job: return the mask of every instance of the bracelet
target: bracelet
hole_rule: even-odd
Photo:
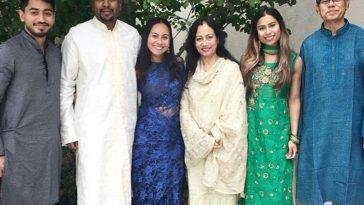
[[[298,145],[300,141],[299,140],[298,136],[294,134],[290,134],[290,141],[294,142],[293,143]]]

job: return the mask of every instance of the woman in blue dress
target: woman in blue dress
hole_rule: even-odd
[[[159,18],[154,18],[148,22],[142,37],[142,42],[137,61],[136,68],[138,83],[138,89],[141,95],[141,104],[138,111],[138,116],[133,147],[132,170],[132,176],[133,204],[138,205],[177,205],[182,204],[182,195],[185,182],[184,143],[181,135],[179,117],[179,105],[185,76],[183,63],[174,54],[173,41],[171,27],[167,20]]]

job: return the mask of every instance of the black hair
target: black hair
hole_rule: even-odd
[[[23,11],[25,11],[25,7],[28,5],[29,1],[30,0],[20,0],[19,5],[20,3],[19,8]],[[42,0],[42,1],[50,4],[54,12],[55,10],[55,0]]]
[[[187,53],[186,58],[186,71],[187,69],[189,75],[193,75],[196,69],[197,63],[200,58],[200,55],[197,50],[195,44],[196,35],[198,27],[205,23],[214,30],[214,33],[218,40],[218,44],[216,50],[216,52],[217,56],[237,62],[237,61],[224,46],[226,38],[226,34],[223,30],[222,26],[217,23],[212,17],[201,17],[194,22],[190,28],[188,32],[188,35],[185,44],[185,48]]]
[[[170,39],[168,51],[164,53],[164,61],[167,63],[172,75],[174,79],[178,79],[184,83],[185,81],[185,73],[183,65],[183,60],[175,56],[174,49],[172,30],[170,23],[166,19],[157,17],[158,18],[153,18],[149,20],[146,25],[142,34],[141,46],[139,51],[135,68],[137,75],[138,83],[144,83],[146,74],[151,64],[151,55],[147,45],[148,38],[150,33],[153,26],[159,23],[163,23],[168,27]]]

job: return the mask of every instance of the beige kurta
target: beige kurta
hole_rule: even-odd
[[[245,91],[242,78],[238,64],[227,59],[219,58],[211,70],[206,72],[202,69],[201,62],[198,63],[195,73],[188,81],[181,100],[181,125],[182,133],[185,143],[186,154],[185,159],[187,166],[189,189],[190,204],[236,204],[237,194],[242,193],[244,188],[246,166],[247,146],[247,127],[245,97]],[[223,146],[217,149],[213,149],[215,140],[221,140]]]
[[[63,58],[61,84],[61,132],[63,145],[71,142],[78,141],[79,145],[76,162],[77,172],[78,205],[98,205],[102,204],[113,205],[126,205],[131,203],[131,185],[130,181],[131,163],[131,154],[136,118],[136,106],[137,92],[134,68],[140,43],[140,37],[136,29],[118,20],[112,32],[106,26],[95,18],[93,19],[72,28],[65,38],[62,47]],[[77,89],[77,97],[73,107],[74,94]]]

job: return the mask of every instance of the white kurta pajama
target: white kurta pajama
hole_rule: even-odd
[[[136,29],[118,20],[113,30],[108,30],[106,26],[95,18],[93,19],[73,27],[65,38],[62,47],[63,58],[61,84],[61,125],[62,144],[65,145],[71,142],[78,141],[79,145],[76,160],[77,174],[76,178],[78,197],[78,205],[126,205],[131,203],[131,184],[130,180],[131,164],[131,154],[136,118],[136,107],[137,93],[135,72],[134,68],[140,43],[140,37]],[[75,91],[77,95],[74,106],[73,105]]]
[[[247,125],[245,101],[245,91],[238,64],[226,59],[219,58],[211,70],[205,73],[199,61],[194,75],[188,81],[182,97],[180,114],[181,120],[181,129],[185,144],[186,153],[185,158],[187,169],[189,192],[189,205],[237,205],[238,194],[243,192],[245,179],[247,148]],[[221,140],[223,146],[217,149],[213,149],[215,141]]]

